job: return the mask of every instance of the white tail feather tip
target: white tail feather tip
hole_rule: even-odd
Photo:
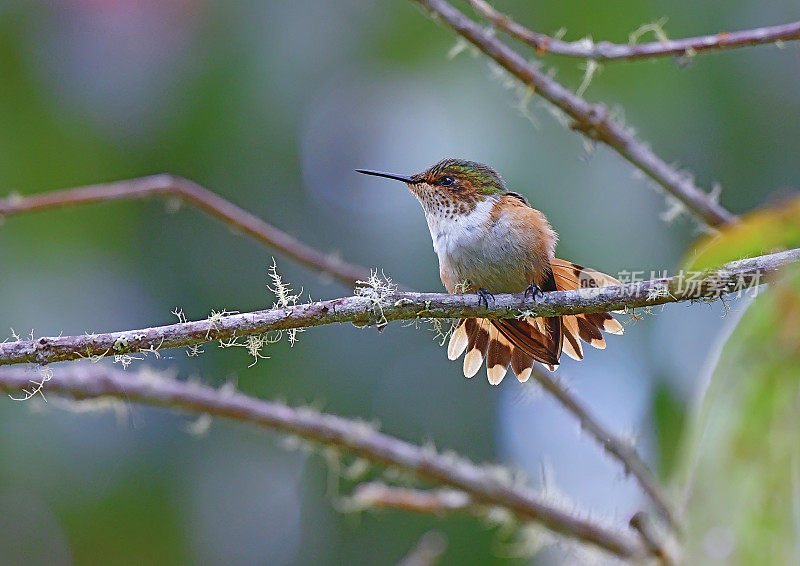
[[[507,372],[507,367],[498,364],[490,368],[487,367],[487,372],[488,380],[491,385],[498,385],[504,378]]]
[[[450,360],[456,360],[462,355],[468,344],[468,336],[464,324],[462,324],[453,332],[448,345],[447,355]]]
[[[464,361],[464,373],[465,377],[470,378],[474,376],[479,370],[483,361],[483,355],[479,350],[473,349],[466,354]]]
[[[522,373],[517,374],[517,377],[518,381],[523,383],[527,381],[530,377],[532,370],[533,369],[529,367],[521,372]]]

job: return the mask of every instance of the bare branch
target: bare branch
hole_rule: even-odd
[[[138,199],[156,196],[176,198],[196,207],[226,224],[263,243],[306,266],[329,275],[352,288],[357,281],[369,278],[369,269],[346,262],[332,255],[320,252],[198,184],[183,178],[164,174],[104,184],[100,184],[27,196],[14,196],[0,199],[0,218],[25,213],[82,204],[115,200]]]
[[[762,278],[783,266],[800,260],[800,248],[793,250],[732,262],[720,269],[703,272],[694,277],[675,276],[624,285],[546,293],[535,301],[525,298],[524,294],[497,294],[490,307],[485,306],[478,295],[454,295],[438,293],[395,293],[378,296],[355,296],[274,309],[212,317],[208,319],[142,329],[77,336],[44,337],[36,339],[0,343],[0,366],[19,363],[33,363],[44,364],[102,355],[126,355],[137,352],[172,348],[262,334],[272,331],[319,326],[327,324],[349,322],[360,326],[384,324],[389,321],[425,318],[514,318],[520,316],[524,309],[525,316],[552,316],[590,312],[605,312],[707,298],[718,298],[723,294],[740,291],[763,282]]]
[[[595,43],[589,40],[568,42],[540,33],[532,31],[495,9],[486,0],[468,0],[477,13],[489,20],[499,29],[516,38],[534,47],[540,56],[548,53],[601,61],[628,60],[676,55],[681,56],[712,50],[719,50],[796,40],[800,39],[800,21],[780,25],[673,40],[657,41],[642,43],[616,44],[604,41]]]
[[[562,535],[596,545],[622,557],[642,557],[648,552],[637,536],[577,516],[575,512],[557,507],[526,487],[515,484],[491,471],[468,461],[440,454],[434,450],[422,448],[382,433],[365,424],[318,412],[308,408],[297,409],[278,403],[258,399],[228,390],[219,390],[197,383],[185,382],[146,375],[137,376],[109,368],[89,366],[61,368],[47,383],[48,392],[83,399],[110,397],[224,417],[265,427],[346,451],[375,463],[391,466],[411,472],[420,478],[430,480],[465,492],[478,503],[505,507],[520,520],[537,522]],[[29,384],[30,372],[19,369],[5,368],[0,371],[0,389],[9,392],[23,391]]]
[[[650,498],[658,511],[667,521],[673,529],[680,530],[677,518],[666,497],[662,492],[660,485],[647,465],[641,458],[635,448],[605,428],[593,417],[589,411],[568,389],[558,378],[536,366],[532,375],[566,410],[578,418],[581,428],[593,436],[607,452],[622,463],[626,473],[631,473],[643,490]]]
[[[412,0],[422,6],[438,20],[443,22],[496,62],[525,85],[567,114],[575,122],[571,127],[590,139],[603,142],[660,185],[706,223],[714,227],[736,221],[736,217],[717,202],[714,198],[697,187],[688,175],[672,167],[609,115],[609,111],[603,105],[590,103],[566,88],[498,39],[488,30],[479,25],[444,0]]]

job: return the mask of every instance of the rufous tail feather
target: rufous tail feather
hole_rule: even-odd
[[[608,313],[588,313],[584,314],[520,319],[461,319],[452,334],[448,346],[448,358],[456,361],[465,351],[464,372],[465,377],[473,377],[486,361],[488,380],[493,385],[500,384],[510,367],[519,381],[524,383],[530,377],[534,362],[539,361],[552,371],[558,366],[562,351],[575,360],[583,359],[582,341],[602,350],[607,345],[601,331],[613,334],[623,334],[623,326]],[[545,291],[599,287],[619,284],[618,280],[597,271],[559,259],[552,259],[552,272],[541,289]]]

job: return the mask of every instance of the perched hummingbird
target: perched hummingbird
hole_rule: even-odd
[[[441,280],[449,293],[478,293],[487,304],[493,293],[531,293],[534,299],[542,292],[614,285],[620,282],[607,275],[554,257],[557,235],[541,212],[531,207],[523,195],[507,190],[505,183],[494,169],[480,163],[457,159],[445,159],[422,172],[409,176],[359,169],[360,173],[404,181],[422,205],[439,262]],[[451,336],[448,347],[448,359],[455,360],[466,351],[463,370],[466,377],[474,377],[486,359],[488,379],[494,386],[502,381],[510,365],[518,380],[524,383],[530,376],[534,361],[540,361],[552,371],[558,365],[562,351],[577,361],[583,357],[581,340],[601,349],[606,345],[600,330],[615,334],[623,334],[622,325],[608,313],[587,314],[519,319],[461,319]]]

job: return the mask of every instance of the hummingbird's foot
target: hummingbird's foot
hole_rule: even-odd
[[[524,300],[527,301],[529,294],[535,302],[538,296],[544,296],[544,292],[537,285],[531,284],[526,288],[524,295]]]
[[[489,308],[489,297],[494,303],[495,297],[491,292],[486,289],[481,288],[477,292],[479,299],[479,305],[482,301],[485,304],[486,308]]]

